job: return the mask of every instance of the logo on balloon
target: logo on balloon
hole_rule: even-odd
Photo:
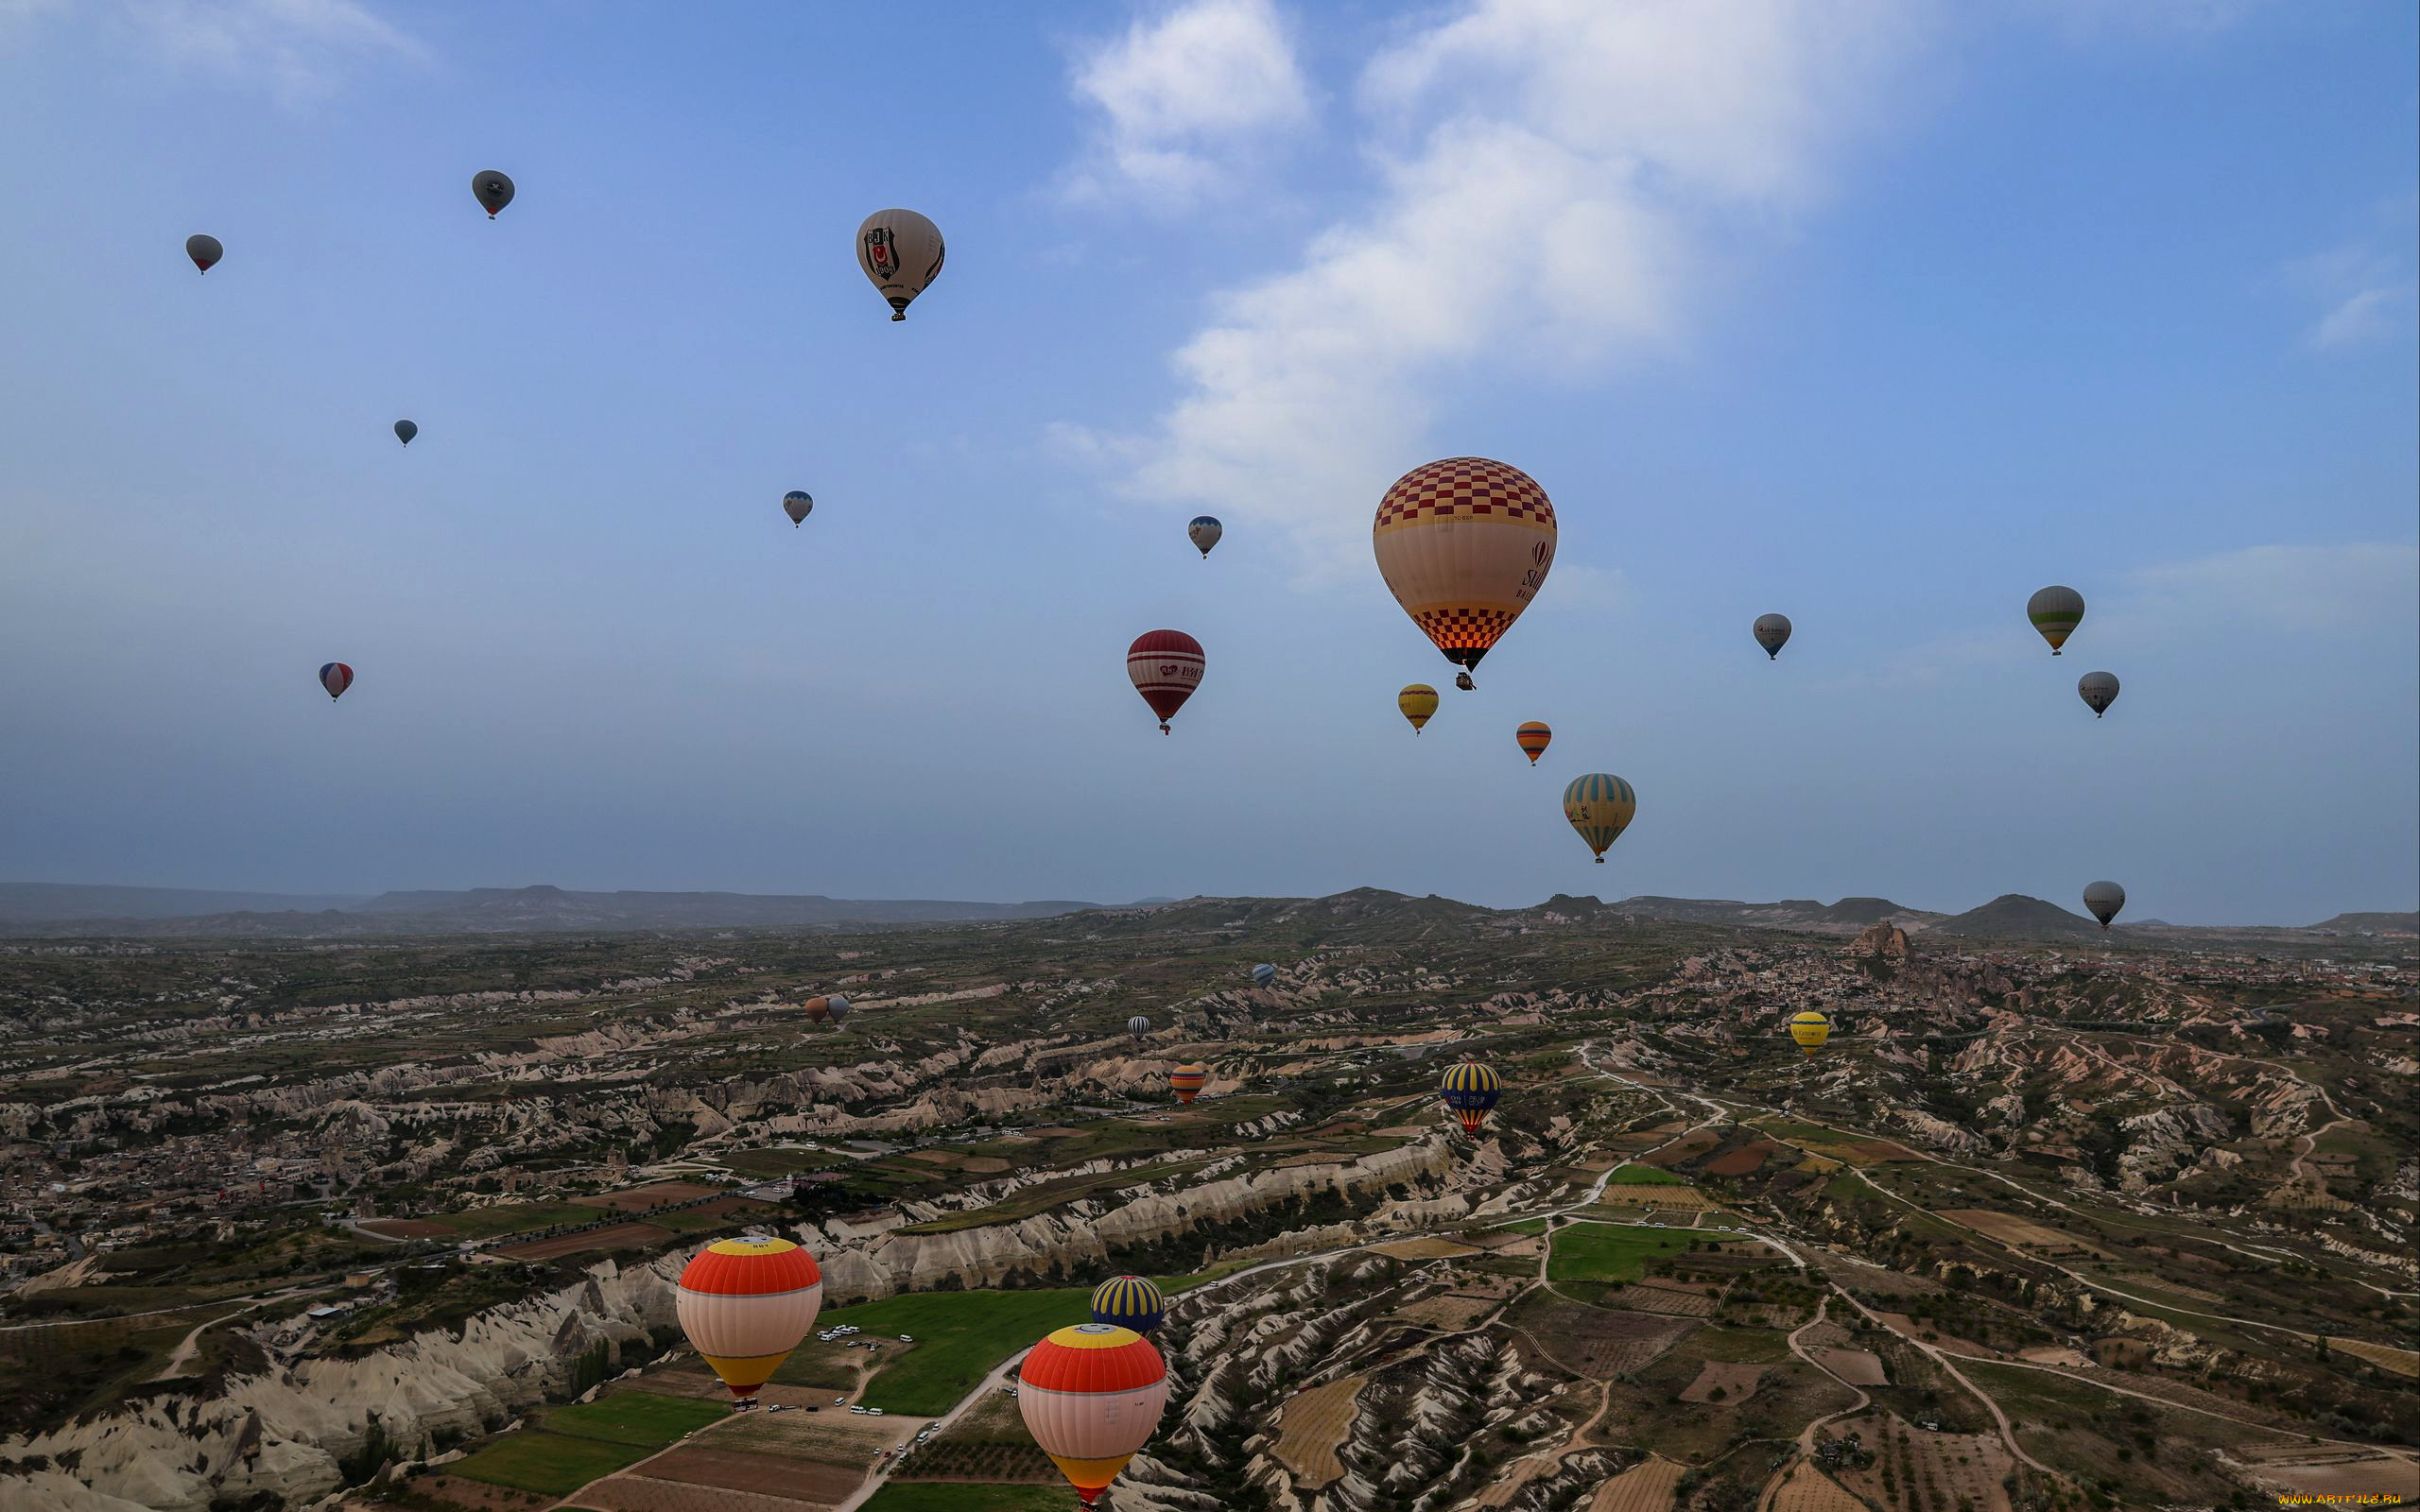
[[[891,250],[891,233],[888,228],[876,227],[867,232],[868,261],[879,270],[891,271],[896,266]]]

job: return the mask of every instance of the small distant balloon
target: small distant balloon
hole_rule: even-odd
[[[353,683],[354,676],[353,669],[348,664],[333,662],[323,665],[319,671],[319,682],[333,699],[339,697]]]
[[[1199,687],[1204,669],[1204,655],[1199,643],[1183,632],[1163,629],[1145,633],[1131,644],[1126,661],[1132,683],[1158,718],[1163,734],[1169,733],[1169,720]]]
[[[1271,963],[1260,963],[1253,967],[1251,975],[1255,987],[1266,988],[1273,982],[1276,975],[1276,968]]]
[[[1475,1138],[1491,1111],[1500,1100],[1502,1084],[1498,1074],[1480,1061],[1464,1061],[1448,1068],[1441,1082],[1441,1093],[1448,1108],[1455,1113],[1466,1134]]]
[[[2030,621],[2052,648],[2054,656],[2063,654],[2061,648],[2080,624],[2085,606],[2082,595],[2069,587],[2055,585],[2038,590],[2030,599],[2027,608]]]
[[[1768,652],[1770,661],[1777,659],[1778,652],[1786,644],[1791,634],[1792,627],[1787,616],[1777,613],[1768,613],[1759,616],[1753,624],[1753,635],[1758,644]]]
[[[811,1022],[820,1024],[829,1018],[829,998],[821,995],[808,998],[803,1005],[804,1014]]]
[[[1188,1063],[1176,1067],[1169,1073],[1169,1086],[1181,1104],[1189,1105],[1206,1084],[1207,1073],[1205,1066]]]
[[[896,208],[878,211],[862,222],[857,233],[857,253],[862,270],[890,305],[894,321],[905,321],[908,306],[938,278],[946,254],[942,235],[933,222],[917,212]]]
[[[393,426],[393,431],[401,443],[408,445],[419,432],[419,428],[415,422],[409,420],[398,420]]]
[[[1521,750],[1527,754],[1530,764],[1533,767],[1550,743],[1552,736],[1551,727],[1541,721],[1527,721],[1516,728],[1516,741]]]
[[[485,170],[474,176],[473,184],[475,198],[492,219],[513,199],[515,192],[513,181],[503,173],[493,170]]]
[[[1603,863],[1603,852],[1618,838],[1635,815],[1635,793],[1629,782],[1616,775],[1599,773],[1575,778],[1565,788],[1563,800],[1566,819],[1593,851],[1598,865]]]
[[[2104,932],[2125,904],[2126,895],[2122,885],[2106,880],[2090,883],[2083,891],[2083,899],[2087,909],[2098,920]]]
[[[1125,1274],[1103,1282],[1093,1292],[1090,1305],[1093,1323],[1120,1327],[1149,1336],[1166,1317],[1167,1306],[1163,1293],[1147,1278]]]
[[[1439,708],[1439,696],[1434,688],[1426,684],[1415,683],[1404,687],[1398,693],[1398,709],[1417,734]]]
[[[1789,1031],[1793,1040],[1806,1056],[1811,1057],[1826,1042],[1831,1027],[1828,1019],[1822,1013],[1810,1010],[1798,1013],[1789,1021]]]
[[[1127,1026],[1130,1034],[1139,1044],[1147,1038],[1151,1028],[1150,1019],[1141,1015],[1136,1015],[1130,1018]]]
[[[1214,517],[1202,515],[1193,518],[1187,528],[1188,538],[1205,558],[1223,535],[1221,523]]]
[[[201,232],[187,237],[185,251],[200,272],[205,273],[223,258],[223,247],[216,237]]]
[[[814,504],[812,497],[804,490],[793,490],[786,493],[782,501],[783,508],[795,526],[801,524],[813,509]]]
[[[2119,694],[2119,681],[2114,675],[2105,671],[2096,671],[2084,675],[2078,682],[2078,695],[2095,713],[2097,718],[2102,716]]]
[[[830,994],[826,1000],[826,1010],[832,1022],[837,1025],[845,1021],[851,1010],[850,1001],[844,996],[839,994]]]

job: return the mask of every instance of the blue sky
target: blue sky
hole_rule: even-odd
[[[983,898],[1322,892],[1363,884],[1518,904],[1562,890],[1755,898],[1876,893],[1940,909],[2119,879],[2135,919],[2305,921],[2420,894],[2420,401],[2414,308],[2420,24],[2409,4],[1663,4],[1477,0],[1426,9],[1223,0],[1052,9],[359,5],[335,0],[78,5],[0,4],[0,191],[22,212],[0,245],[0,875],[17,879],[324,890],[527,884]],[[1416,741],[1392,707],[1401,683],[1451,678],[1378,582],[1366,526],[1387,483],[1429,457],[1478,453],[1523,466],[1555,497],[1563,546],[1541,601]],[[925,210],[949,237],[948,268],[896,325],[851,257],[856,222],[890,203]],[[1127,641],[1165,625],[1205,644],[1206,681],[1164,740],[1122,673]],[[1640,816],[1599,868],[1560,818],[1562,783],[1593,769],[1633,781]],[[2092,606],[2066,657],[2049,659],[2022,606],[2046,582],[2073,584]],[[1797,638],[1769,665],[1747,630],[1769,609],[1791,615]],[[520,190],[492,225],[467,187],[492,166]],[[2097,724],[2073,681],[2105,667],[2125,691]],[[1512,741],[1526,717],[1557,730],[1534,771]],[[1183,536],[1205,508],[1228,527],[1206,563]],[[182,255],[196,230],[228,247],[205,279]],[[360,679],[332,706],[312,675],[334,658]],[[794,487],[819,501],[795,533],[777,504]]]

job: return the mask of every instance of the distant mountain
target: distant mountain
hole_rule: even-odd
[[[2008,893],[1976,909],[1933,922],[1927,933],[1982,938],[2046,940],[2099,938],[2103,933],[2096,921],[2074,914],[2040,899]]]
[[[27,922],[109,919],[148,919],[242,912],[314,912],[353,907],[366,901],[365,895],[302,895],[150,887],[0,882],[0,922]]]
[[[517,888],[389,892],[371,899],[324,900],[198,893],[183,896],[205,901],[254,897],[271,906],[195,907],[178,913],[81,910],[57,906],[43,915],[15,912],[0,898],[0,934],[21,936],[344,937],[372,935],[816,927],[997,920],[1056,916],[1098,906],[1077,901],[1043,901],[1010,904],[925,900],[841,900],[817,895],[789,896],[728,893],[575,892],[545,885]],[[106,894],[164,893],[164,889],[80,889]]]
[[[1153,896],[1136,900],[1126,906],[1138,907],[1158,906],[1171,904],[1181,901],[1172,897]]]
[[[2342,934],[2420,935],[2420,912],[2343,912],[2323,922],[2307,927],[2316,931],[2326,931]]]

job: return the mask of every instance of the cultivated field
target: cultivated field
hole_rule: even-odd
[[[1576,1373],[1598,1381],[1638,1370],[1666,1352],[1698,1326],[1688,1321],[1602,1310],[1567,1302],[1543,1300],[1522,1304],[1513,1320],[1557,1363]]]
[[[1756,1172],[1770,1157],[1785,1153],[1784,1147],[1770,1142],[1758,1141],[1728,1151],[1709,1161],[1703,1169],[1707,1175],[1718,1177],[1739,1177]]]
[[[525,1429],[503,1436],[445,1469],[449,1475],[558,1497],[654,1453],[654,1448]]]
[[[1866,1512],[1865,1503],[1810,1461],[1801,1461],[1779,1488],[1770,1505],[1770,1512]]]
[[[2254,1472],[2254,1478],[2281,1495],[2322,1496],[2340,1502],[2360,1502],[2373,1506],[2420,1503],[2420,1474],[2409,1462],[2383,1455],[2358,1456],[2325,1457],[2315,1456],[2303,1461],[2270,1461]]]
[[[1398,1241],[1372,1246],[1372,1252],[1402,1260],[1415,1262],[1461,1257],[1480,1252],[1473,1246],[1432,1237],[1422,1237]]]
[[[2420,1352],[2365,1341],[2336,1338],[2330,1340],[2330,1348],[2356,1356],[2393,1373],[2408,1377],[2420,1377]]]
[[[1057,1468],[1034,1442],[1023,1422],[1016,1401],[1002,1392],[993,1392],[960,1417],[948,1429],[922,1447],[910,1450],[894,1473],[898,1478],[1015,1484],[1059,1485],[1063,1480]]]
[[[827,1512],[862,1482],[859,1475],[835,1493],[830,1484],[845,1473],[830,1467],[799,1467],[808,1474],[802,1477],[797,1497],[745,1492],[707,1484],[664,1480],[643,1473],[618,1474],[582,1488],[578,1505],[597,1512]],[[804,1499],[810,1487],[821,1494],[817,1500]]]
[[[1936,1215],[2014,1246],[2050,1254],[2076,1253],[2106,1256],[2104,1252],[2081,1239],[2020,1216],[1985,1210],[1938,1210]]]
[[[368,1231],[401,1240],[436,1239],[457,1239],[461,1237],[457,1229],[444,1224],[420,1219],[375,1219],[362,1222],[359,1227]]]
[[[1701,1404],[1711,1404],[1720,1401],[1737,1404],[1754,1394],[1765,1369],[1761,1365],[1710,1361],[1703,1366],[1695,1379],[1678,1395],[1681,1401]]]
[[[1858,1386],[1883,1386],[1889,1383],[1882,1359],[1872,1352],[1860,1349],[1831,1348],[1812,1348],[1806,1351],[1822,1367],[1841,1381]]]
[[[560,1258],[587,1251],[649,1247],[668,1242],[675,1236],[670,1229],[645,1223],[632,1222],[608,1225],[580,1233],[568,1234],[498,1247],[497,1253],[516,1259],[532,1261]]]
[[[1649,1261],[1686,1251],[1691,1241],[1685,1233],[1669,1230],[1584,1223],[1571,1224],[1554,1231],[1547,1267],[1548,1280],[1577,1281],[1627,1281],[1640,1279]]]
[[[1469,1328],[1495,1308],[1497,1298],[1461,1296],[1448,1293],[1423,1298],[1397,1310],[1392,1315],[1400,1320],[1446,1331],[1458,1331]]]
[[[1855,1432],[1876,1457],[1872,1466],[1840,1470],[1840,1480],[1853,1491],[1884,1507],[1912,1507],[1915,1489],[1922,1488],[1925,1504],[1937,1508],[1969,1504],[1978,1512],[2010,1512],[2010,1501],[2002,1481],[2015,1463],[1996,1435],[1939,1434],[1916,1430],[1893,1415],[1866,1415],[1836,1426],[1835,1432]]]
[[[589,1403],[563,1407],[545,1413],[540,1423],[546,1432],[617,1443],[652,1447],[672,1443],[687,1433],[734,1417],[728,1405],[641,1390],[625,1390]]]
[[[859,1417],[827,1407],[816,1414],[794,1410],[774,1414],[754,1411],[739,1418],[706,1440],[718,1450],[860,1468],[880,1452],[910,1436],[923,1419]]]
[[[873,1455],[851,1467],[751,1452],[735,1452],[686,1443],[667,1451],[647,1464],[644,1473],[648,1480],[810,1502],[838,1502],[860,1486]]]
[[[1678,1481],[1685,1472],[1685,1466],[1656,1455],[1604,1483],[1587,1504],[1587,1512],[1668,1512]]]
[[[570,1199],[577,1204],[628,1212],[708,1197],[721,1191],[717,1187],[684,1181],[665,1181]]]
[[[1349,1430],[1357,1398],[1367,1378],[1356,1375],[1293,1395],[1286,1403],[1280,1420],[1281,1435],[1275,1450],[1276,1457],[1306,1484],[1322,1486],[1340,1476],[1343,1469],[1335,1452]]]

